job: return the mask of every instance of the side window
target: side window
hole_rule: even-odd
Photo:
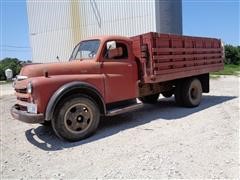
[[[128,50],[126,44],[119,42],[116,43],[116,48],[117,48],[121,47],[123,52],[124,53],[120,56],[112,58],[111,59],[126,59],[128,58]],[[104,53],[103,52],[105,59],[109,59],[111,58],[109,58],[107,52],[108,54],[107,49],[106,45],[105,44]]]

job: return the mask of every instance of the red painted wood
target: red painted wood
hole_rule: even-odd
[[[142,45],[147,45],[148,49],[148,58],[145,58],[146,63],[146,66],[142,65],[142,72],[146,75],[142,77],[143,83],[153,83],[167,81],[190,76],[195,75],[199,75],[204,73],[208,73],[213,71],[217,71],[223,69],[223,49],[221,46],[221,40],[219,39],[199,37],[184,36],[167,34],[153,33],[148,33],[137,36],[131,37],[133,41],[133,51],[135,55],[138,59],[142,59],[140,50]],[[143,65],[145,62],[141,61]]]
[[[201,48],[153,48],[153,50],[151,50],[155,53],[168,52],[182,52],[180,53],[187,52],[196,52],[194,53],[201,52],[209,53],[216,52],[221,52],[221,48],[205,48],[207,49]]]
[[[174,73],[179,72],[184,72],[194,70],[209,69],[209,71],[212,67],[216,68],[214,67],[222,67],[222,65],[220,64],[216,64],[217,63],[213,64],[199,65],[198,65],[190,67],[186,67],[173,69],[162,70],[158,71],[154,71],[154,74],[157,75],[161,75]]]
[[[145,78],[144,81],[147,82],[151,83],[162,82],[166,81],[179,79],[187,77],[189,77],[193,76],[207,73],[217,71],[223,69],[223,65],[216,65],[218,66],[214,66],[204,69],[194,69],[187,71],[183,71],[167,74],[156,76],[156,78],[153,82],[150,77]]]
[[[208,59],[196,60],[180,61],[168,62],[158,63],[154,63],[154,67],[157,68],[168,66],[170,67],[170,66],[184,65],[199,64],[213,64],[213,63],[217,64],[222,62],[222,59],[220,58],[216,59]],[[172,68],[168,68],[170,69]]]
[[[190,58],[188,59],[193,58],[209,58],[214,57],[218,58],[222,56],[222,54],[220,53],[212,53],[210,54],[190,54],[174,55],[153,55],[153,60],[158,60],[173,59],[178,59],[185,58],[187,59]]]

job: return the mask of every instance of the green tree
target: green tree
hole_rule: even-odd
[[[229,45],[225,45],[225,64],[232,64],[239,65],[240,63],[240,46],[234,47],[236,46]]]
[[[0,80],[6,80],[5,74],[5,70],[7,69],[11,69],[13,71],[13,75],[14,77],[18,74],[19,74],[20,71],[22,66],[21,63],[21,61],[19,59],[15,58],[5,58],[1,60],[0,63]]]

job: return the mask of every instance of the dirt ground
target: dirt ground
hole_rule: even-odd
[[[1,136],[0,140],[1,152],[1,179],[18,178],[28,179],[31,178],[55,178],[59,179],[74,178],[140,178],[144,179],[155,178],[239,178],[239,172],[239,77],[230,77],[215,79],[211,79],[211,92],[204,95],[201,105],[196,108],[185,108],[176,106],[173,98],[167,99],[161,98],[156,105],[145,105],[144,108],[133,112],[109,118],[102,118],[98,132],[86,140],[74,143],[64,142],[58,139],[54,134],[51,128],[36,124],[26,124],[13,119],[10,115],[9,110],[15,101],[14,95],[3,95],[0,97],[1,105],[0,109],[1,117],[0,123],[1,127]]]

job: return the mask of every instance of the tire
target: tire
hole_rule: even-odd
[[[78,141],[84,139],[88,137],[95,132],[98,126],[100,118],[100,114],[99,109],[95,102],[90,98],[89,97],[70,96],[70,97],[65,99],[61,104],[57,106],[56,111],[54,114],[54,117],[52,121],[52,125],[53,129],[57,136],[65,140],[72,141]]]
[[[159,97],[159,94],[152,94],[154,95],[144,96],[146,97],[142,97],[138,98],[144,103],[147,103],[152,104],[157,102]]]
[[[172,97],[173,93],[173,91],[166,91],[161,93],[165,98],[169,98]]]
[[[186,107],[195,107],[199,105],[201,101],[202,97],[202,87],[201,83],[198,78],[197,80],[196,78],[194,79],[190,79],[184,82],[184,84],[182,88],[182,94],[183,102]]]

